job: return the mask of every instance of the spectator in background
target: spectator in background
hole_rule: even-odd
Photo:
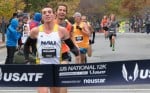
[[[7,24],[7,29],[10,24],[12,19],[17,18],[18,17],[17,13],[13,13],[13,15],[9,21],[8,26]]]
[[[148,34],[150,33],[150,15],[148,15],[145,21],[146,31],[147,35]]]
[[[0,27],[1,27],[0,30],[2,33],[2,42],[5,42],[5,36],[6,30],[7,26],[6,28],[6,23],[4,17],[2,17],[2,21]]]
[[[30,30],[35,27],[39,26],[41,23],[41,13],[36,12],[33,17],[33,20],[29,23],[30,29]]]
[[[6,64],[12,64],[13,62],[14,54],[16,50],[17,42],[21,35],[21,33],[17,31],[17,28],[19,24],[18,20],[15,18],[13,19],[12,19],[10,24],[8,28],[7,29],[6,35],[7,37],[6,45],[7,51],[7,57],[5,63]]]
[[[29,53],[31,53],[35,55],[36,55],[37,49],[36,48],[36,44],[35,44],[37,41],[37,39],[31,39],[33,40],[27,39],[26,42],[31,42],[29,43],[25,43],[24,48],[24,49],[27,48],[25,49],[30,49],[30,50],[24,50],[25,56],[24,54],[26,63],[30,63],[28,59],[29,59]],[[41,23],[42,16],[40,12],[39,14],[38,12],[34,14],[33,19],[29,24],[30,32],[31,30],[31,29],[40,25]],[[31,47],[31,49],[30,48],[27,47]]]
[[[17,13],[13,13],[13,15],[11,19],[8,21],[11,22],[11,20],[18,17],[18,14]]]
[[[23,20],[23,30],[21,39],[22,43],[23,44],[24,44],[29,34],[30,30],[28,20],[28,16],[26,15],[24,15]]]

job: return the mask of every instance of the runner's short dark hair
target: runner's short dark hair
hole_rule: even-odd
[[[59,7],[60,6],[62,6],[66,7],[66,14],[68,11],[68,6],[66,4],[62,3],[61,3],[57,5],[56,10],[57,11]]]
[[[52,12],[55,13],[52,6],[48,4],[44,6],[43,5],[42,9],[46,8],[50,8],[54,11]]]
[[[17,17],[19,15],[17,13],[13,13],[13,17]]]

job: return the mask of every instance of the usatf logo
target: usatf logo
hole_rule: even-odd
[[[149,78],[150,80],[150,70],[148,69],[139,69],[139,67],[137,63],[136,63],[132,74],[129,74],[125,65],[124,63],[122,66],[122,73],[123,77],[127,82],[132,81],[134,82],[135,81],[139,78],[140,79],[148,79]]]
[[[123,64],[122,69],[123,78],[127,81],[131,81],[129,80],[134,81],[138,78],[139,69],[138,64],[136,64],[133,72],[133,75],[128,75],[128,74],[125,64]]]
[[[8,82],[12,81],[13,82],[23,82],[21,81],[26,82],[37,82],[41,79],[43,78],[44,73],[21,73],[13,72],[15,73],[7,72],[2,72],[2,68],[0,68],[0,81]]]

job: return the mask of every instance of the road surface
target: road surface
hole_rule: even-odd
[[[148,35],[145,33],[118,33],[116,39],[116,50],[114,51],[113,52],[109,46],[109,40],[104,38],[104,35],[101,33],[96,33],[96,37],[95,44],[92,45],[93,49],[93,53],[92,57],[88,58],[88,63],[101,62],[117,61],[122,60],[131,60],[146,59],[150,59],[150,35]],[[87,87],[73,87],[69,88],[68,93],[107,93],[150,93],[150,84],[148,85],[139,85],[113,86],[105,86]],[[0,89],[0,93],[36,93],[36,88],[25,88],[19,87],[21,88],[15,87],[16,88],[1,87]],[[4,49],[0,49],[0,63],[3,64],[6,57],[6,48],[2,48]],[[74,63],[73,61],[72,63]]]

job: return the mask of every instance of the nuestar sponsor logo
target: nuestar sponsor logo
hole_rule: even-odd
[[[132,81],[136,81],[138,79],[146,79],[150,78],[150,69],[139,69],[139,67],[137,63],[136,62],[132,75],[128,73],[127,69],[125,64],[122,65],[122,73],[123,77],[127,82]]]
[[[99,78],[97,79],[84,79],[83,82],[85,84],[94,84],[101,83],[105,83],[106,79],[104,78]]]
[[[9,81],[18,82],[37,82],[41,79],[43,78],[44,73],[19,73],[15,72],[17,73],[12,73],[2,72],[2,70],[0,67],[0,80],[6,82],[11,82]]]

